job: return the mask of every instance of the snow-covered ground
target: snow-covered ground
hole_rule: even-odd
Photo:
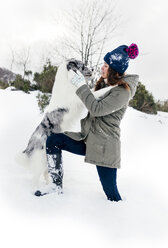
[[[64,173],[64,194],[58,196],[53,194],[38,198],[34,196],[31,183],[31,174],[28,169],[20,167],[14,160],[15,154],[26,147],[29,138],[32,133],[41,120],[42,116],[39,111],[36,98],[37,92],[26,94],[20,91],[12,91],[8,88],[5,90],[0,90],[0,113],[1,117],[0,126],[0,210],[0,230],[1,238],[0,242],[3,248],[10,247],[62,247],[97,247],[114,248],[123,247],[167,247],[168,237],[168,196],[167,192],[168,164],[168,113],[159,112],[158,115],[148,115],[129,107],[121,124],[122,160],[122,168],[118,170],[118,186],[120,193],[123,198],[122,202],[113,202],[107,201],[100,184],[95,166],[84,162],[84,157],[63,151]],[[79,123],[76,123],[74,130],[79,130]]]

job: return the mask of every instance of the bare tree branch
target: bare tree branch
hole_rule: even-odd
[[[13,65],[15,61],[15,57],[14,50],[10,47],[12,59],[11,60],[10,70],[12,71],[13,69]]]
[[[30,62],[30,47],[26,48],[24,48],[18,52],[16,54],[16,64],[23,69],[23,80],[25,77],[25,72],[27,69],[27,67]]]
[[[67,24],[67,29],[69,32],[67,36],[63,39],[64,41],[60,44],[69,50],[69,54],[73,54],[79,58],[87,65],[89,63],[96,68],[98,67],[101,58],[105,47],[109,40],[110,42],[115,34],[115,32],[120,24],[120,15],[115,15],[116,2],[113,0],[92,0],[88,1],[85,1],[75,9],[66,12]],[[61,54],[64,49],[60,49],[62,50],[58,53]]]

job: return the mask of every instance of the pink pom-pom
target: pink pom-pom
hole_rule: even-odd
[[[134,59],[138,56],[139,52],[138,47],[136,44],[132,43],[129,47],[124,50],[128,53],[128,57],[132,59]]]

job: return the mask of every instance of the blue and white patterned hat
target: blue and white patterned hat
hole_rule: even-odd
[[[120,73],[124,73],[128,67],[130,58],[131,59],[133,59],[137,57],[139,53],[138,47],[136,44],[132,43],[129,47],[125,45],[122,45],[118,47],[112,51],[107,53],[104,58],[104,60],[111,68]]]

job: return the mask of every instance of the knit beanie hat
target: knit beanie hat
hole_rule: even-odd
[[[138,47],[136,44],[132,43],[130,46],[122,45],[118,47],[112,51],[107,53],[104,58],[104,60],[111,68],[120,73],[124,73],[128,67],[129,61],[130,59],[134,59],[138,56],[139,52]]]

